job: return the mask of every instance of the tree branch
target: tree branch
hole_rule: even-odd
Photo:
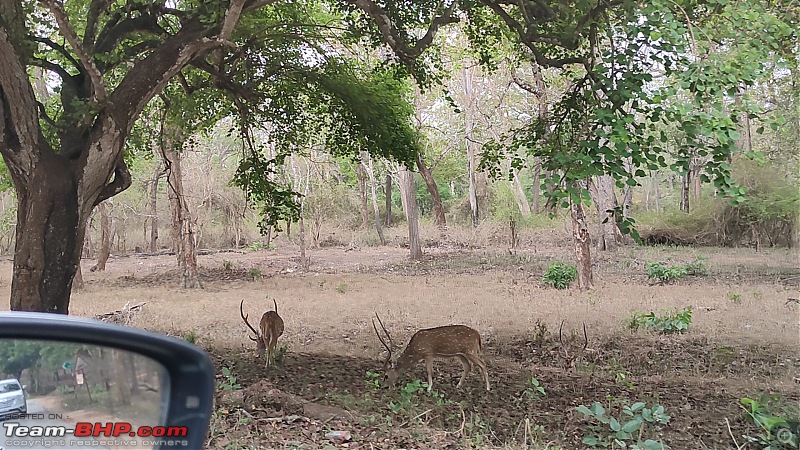
[[[92,0],[89,7],[83,43],[84,48],[91,52],[94,46],[94,39],[97,28],[97,23],[100,16],[107,7],[111,0]]]
[[[394,52],[397,57],[412,71],[417,59],[431,44],[439,28],[450,23],[457,23],[459,19],[451,16],[456,2],[452,2],[450,6],[446,7],[443,13],[433,19],[426,33],[414,46],[410,46],[394,25],[385,10],[372,0],[346,0],[368,15],[376,24],[384,41]]]
[[[104,186],[94,203],[94,207],[98,205],[103,201],[120,193],[127,189],[132,184],[132,178],[128,168],[122,156],[120,156],[120,161],[114,169],[114,177],[112,182]]]
[[[102,75],[96,66],[93,60],[83,47],[76,34],[70,25],[66,14],[61,5],[55,0],[41,0],[48,8],[54,16],[62,35],[70,44],[82,65],[82,71],[88,75],[91,81],[92,87],[92,93],[89,100],[90,105],[95,105],[106,102],[107,96],[105,86]]]
[[[0,27],[0,152],[5,157],[8,164],[8,168],[17,186],[27,182],[32,174],[34,166],[38,157],[38,151],[42,137],[37,114],[35,95],[25,70],[8,35],[5,27]]]

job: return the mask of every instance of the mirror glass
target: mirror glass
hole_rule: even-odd
[[[145,356],[115,348],[64,342],[12,339],[0,339],[0,450],[29,449],[77,448],[110,449],[114,448],[151,449],[167,440],[185,440],[185,431],[175,427],[164,427],[168,405],[170,380],[168,372],[161,364]]]

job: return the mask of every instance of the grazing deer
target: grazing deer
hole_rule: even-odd
[[[257,343],[258,357],[263,359],[266,349],[266,362],[265,367],[269,367],[272,361],[272,357],[278,338],[284,333],[284,322],[278,313],[277,302],[273,299],[275,307],[275,311],[267,311],[262,316],[259,325],[259,330],[256,330],[248,321],[248,316],[243,313],[243,305],[244,299],[240,304],[240,315],[244,322],[251,331],[255,333],[256,337],[249,336],[249,338]]]
[[[563,342],[562,332],[564,321],[562,320],[559,330],[559,341],[561,345],[564,355],[565,359],[565,363],[564,365],[565,369],[569,369],[573,367],[575,360],[585,351],[588,346],[588,338],[585,323],[583,325],[584,342],[583,346],[579,352],[570,355],[567,349],[568,346]],[[575,335],[573,333],[573,341]]]
[[[434,359],[458,358],[463,366],[463,373],[457,387],[459,389],[471,370],[471,364],[476,364],[481,371],[486,384],[486,390],[490,391],[488,372],[485,362],[477,355],[482,352],[482,346],[480,334],[476,330],[464,325],[451,325],[419,330],[414,334],[403,352],[393,366],[392,361],[392,351],[393,343],[390,336],[376,312],[379,323],[388,340],[388,344],[383,338],[377,328],[373,318],[373,327],[380,341],[389,353],[383,365],[383,382],[392,387],[401,374],[421,361],[425,361],[428,379],[428,387],[426,391],[430,392],[433,384],[432,376]]]

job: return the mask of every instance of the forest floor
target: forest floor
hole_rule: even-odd
[[[575,408],[601,403],[609,414],[619,418],[622,405],[640,402],[662,405],[671,418],[666,425],[645,427],[643,435],[678,449],[730,449],[744,444],[743,434],[757,435],[738,399],[778,394],[785,405],[800,406],[800,305],[788,299],[798,297],[800,274],[795,250],[709,249],[628,246],[611,253],[594,253],[594,291],[557,290],[542,284],[542,275],[551,261],[571,261],[571,246],[567,240],[555,240],[516,252],[501,248],[426,248],[423,262],[408,262],[406,248],[392,247],[310,249],[310,268],[301,270],[295,246],[282,245],[276,250],[207,253],[199,256],[204,290],[179,290],[173,256],[112,256],[104,273],[88,271],[95,261],[83,260],[85,288],[74,292],[70,314],[92,316],[122,308],[127,303],[147,302],[131,325],[191,339],[211,353],[218,372],[219,390],[208,447],[221,449],[412,448],[580,448],[592,422]],[[377,311],[397,345],[404,345],[417,329],[452,323],[467,324],[481,332],[492,388],[488,393],[474,372],[459,391],[455,386],[461,371],[459,362],[437,362],[433,395],[427,395],[412,381],[426,377],[421,363],[392,390],[377,388],[368,372],[379,372],[384,354],[370,322]],[[268,370],[257,356],[238,311],[240,301],[254,324],[275,298],[285,323],[280,361]],[[691,305],[694,317],[686,333],[670,335],[629,328],[632,313],[678,311]],[[687,263],[698,257],[707,258],[708,276],[685,278],[668,285],[652,284],[645,273],[647,262]],[[564,362],[563,351],[579,352],[583,343],[582,324],[588,332],[588,345],[571,367]],[[11,262],[0,263],[0,289],[10,290]],[[563,320],[564,343],[557,337]],[[612,434],[607,425],[600,435]]]

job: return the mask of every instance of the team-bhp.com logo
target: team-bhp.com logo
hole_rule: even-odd
[[[81,422],[76,423],[74,427],[61,426],[57,425],[25,426],[15,423],[3,423],[6,437],[63,437],[70,435],[77,437],[164,437],[179,438],[188,436],[188,428],[184,426],[158,426],[152,427],[146,426],[134,427],[128,422],[101,423]]]

